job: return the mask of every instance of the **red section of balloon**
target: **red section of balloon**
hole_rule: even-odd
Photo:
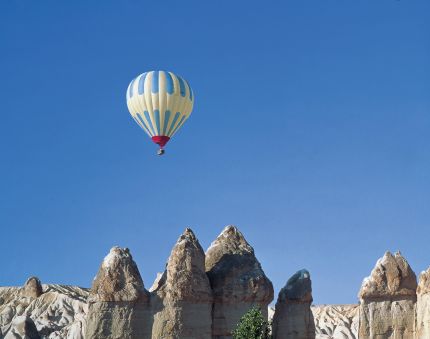
[[[153,142],[157,144],[162,148],[165,146],[170,139],[170,137],[166,136],[153,136],[152,138]]]

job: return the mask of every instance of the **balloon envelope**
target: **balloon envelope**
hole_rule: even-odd
[[[131,115],[139,126],[152,138],[152,140],[162,148],[181,127],[189,117],[192,111],[194,102],[194,97],[193,92],[187,81],[171,72],[161,71],[151,71],[142,74],[133,79],[129,85],[126,93],[127,105]]]

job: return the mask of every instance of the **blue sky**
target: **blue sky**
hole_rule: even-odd
[[[37,275],[44,282],[89,286],[101,261],[113,244],[130,248],[148,288],[164,266],[173,244],[187,225],[193,229],[205,249],[226,224],[237,224],[253,247],[277,293],[291,275],[302,267],[311,271],[315,303],[354,303],[362,280],[386,250],[401,250],[417,274],[430,265],[428,246],[430,223],[430,1],[333,1],[132,1],[74,2],[9,0],[0,2],[0,113],[0,198],[1,256],[0,285],[21,285],[29,275]],[[186,77],[197,96],[192,116],[169,144],[164,158],[156,157],[156,147],[128,115],[124,94],[130,80],[141,72],[154,69],[169,70]]]

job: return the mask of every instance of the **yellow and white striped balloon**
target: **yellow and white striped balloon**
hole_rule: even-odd
[[[156,143],[162,148],[173,135],[178,131],[188,118],[192,112],[194,101],[194,95],[192,90],[187,81],[171,72],[161,71],[151,71],[142,74],[133,79],[129,85],[126,93],[127,105],[130,113],[136,122],[152,139]]]

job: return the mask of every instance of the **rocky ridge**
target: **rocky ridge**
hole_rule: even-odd
[[[245,239],[242,233],[235,227],[230,225],[226,227],[211,245],[206,252],[205,264],[207,276],[208,276],[213,293],[213,315],[212,336],[215,338],[221,338],[230,337],[231,333],[243,314],[253,306],[259,306],[263,311],[263,316],[267,317],[267,308],[269,304],[273,299],[274,292],[272,283],[266,276],[259,262],[255,256],[254,250]]]
[[[34,337],[32,326],[28,318],[30,318],[37,330],[39,336],[50,339],[69,338],[77,339],[84,338],[83,334],[85,330],[88,307],[87,301],[89,292],[89,289],[72,286],[58,285],[41,285],[42,289],[42,293],[38,297],[23,295],[23,288],[15,287],[6,287],[0,288],[0,337],[9,338],[17,338],[22,337],[22,333],[27,332],[27,336]]]
[[[205,253],[191,229],[187,228],[179,238],[172,251],[167,263],[165,272],[161,275],[153,285],[152,294],[154,318],[152,332],[152,338],[209,338],[211,334],[212,318],[212,292],[208,278],[205,272]]]
[[[313,314],[315,325],[315,339],[330,339],[334,338],[351,339],[358,339],[359,311],[359,305],[352,304],[350,305],[324,305],[312,306],[311,309]]]
[[[359,322],[359,338],[414,338],[415,332],[415,311],[417,283],[415,274],[404,257],[398,252],[393,255],[387,251],[382,258],[378,260],[369,277],[365,278],[361,287],[359,294],[360,301]]]
[[[43,284],[35,277],[29,278],[23,287],[0,287],[0,338],[9,339],[25,338],[72,339],[95,338],[99,339],[182,338],[231,338],[230,333],[239,319],[251,306],[258,305],[266,312],[269,304],[273,298],[273,287],[255,256],[254,250],[235,226],[227,226],[205,253],[191,229],[186,229],[173,248],[163,274],[159,274],[150,291],[145,289],[139,270],[129,250],[125,248],[114,247],[104,259],[90,289],[68,286]],[[309,271],[301,270],[292,276],[278,295],[276,310],[269,307],[269,316],[273,316],[273,329],[274,339],[293,338],[381,338],[408,338],[413,339],[430,338],[430,269],[421,273],[418,285],[414,273],[403,256],[387,252],[376,264],[369,277],[364,280],[359,293],[360,305],[330,305],[312,306],[312,289]]]
[[[85,338],[92,339],[99,339],[101,338],[112,339],[150,338],[152,318],[149,300],[149,292],[145,290],[142,278],[136,264],[127,248],[113,247],[104,259],[94,280],[88,299],[89,308],[87,318],[87,325],[85,333]]]

